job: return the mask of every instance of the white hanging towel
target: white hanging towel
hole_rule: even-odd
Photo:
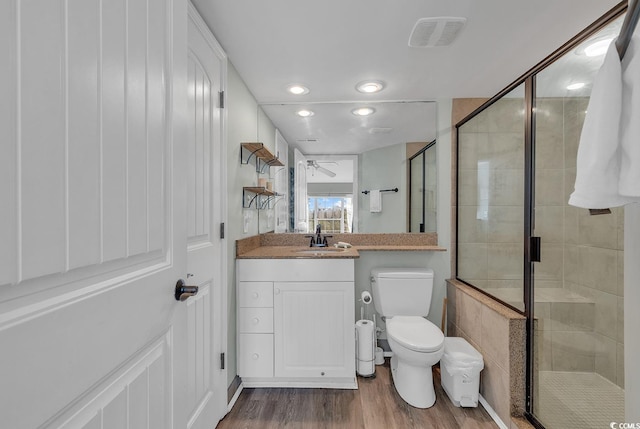
[[[380,190],[371,190],[369,195],[370,199],[370,212],[373,213],[377,213],[382,211],[382,203],[381,194]]]
[[[620,124],[621,136],[621,147],[620,174],[618,190],[621,195],[640,203],[640,51],[640,35],[636,30],[629,44],[622,63],[622,108]]]
[[[620,169],[619,160],[619,126],[621,107],[622,86],[621,75],[621,65],[615,45],[612,41],[609,47],[603,63],[594,83],[581,135],[577,156],[577,166],[575,188],[569,199],[569,205],[586,208],[607,208],[625,204],[625,200],[618,195],[618,182]]]
[[[623,104],[623,91],[622,67],[614,41],[609,46],[602,66],[595,80],[582,130],[577,157],[577,166],[575,188],[569,199],[569,204],[578,207],[597,209],[614,207],[623,205],[636,200],[620,194],[619,183],[621,176],[621,116],[626,108]],[[625,111],[624,116],[631,113]]]

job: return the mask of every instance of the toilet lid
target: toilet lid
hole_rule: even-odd
[[[439,350],[444,346],[444,334],[433,323],[421,317],[415,316],[396,316],[386,320],[387,334],[396,341],[408,349],[420,352],[431,352]]]

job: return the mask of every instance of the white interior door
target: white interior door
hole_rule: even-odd
[[[181,323],[186,323],[187,334],[185,347],[187,352],[184,363],[187,371],[186,397],[188,414],[187,428],[211,428],[226,414],[226,372],[222,364],[226,342],[226,285],[224,277],[226,258],[219,228],[224,219],[224,203],[225,171],[222,160],[226,158],[223,152],[223,110],[220,104],[220,94],[223,88],[226,71],[226,56],[194,8],[189,6],[187,67],[188,83],[189,131],[187,155],[187,259],[188,283],[200,287],[197,295],[186,300],[185,313]]]
[[[186,328],[172,322],[185,303],[177,303],[172,294],[177,279],[186,275],[186,172],[187,56],[187,6],[183,1],[93,1],[7,0],[0,3],[0,51],[4,55],[0,69],[0,341],[0,425],[4,428],[182,428],[186,422],[184,396],[179,393],[185,382],[174,361],[176,340],[187,336]]]
[[[307,159],[298,149],[294,149],[294,160],[295,164],[294,171],[294,212],[295,220],[294,227],[296,232],[308,232],[309,227],[308,223],[309,219],[307,189]]]

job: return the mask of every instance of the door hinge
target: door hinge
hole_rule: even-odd
[[[531,237],[530,240],[530,251],[531,261],[534,262],[540,262],[541,260],[541,241],[540,237]]]
[[[219,94],[219,107],[221,108],[225,108],[225,99],[224,95],[225,93],[224,91],[220,91]]]
[[[224,370],[225,368],[225,354],[224,352],[220,354],[220,369]]]
[[[221,223],[220,226],[220,238],[223,239],[225,238],[225,223]]]

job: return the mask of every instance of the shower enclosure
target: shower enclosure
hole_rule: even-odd
[[[567,205],[575,180],[577,148],[594,78],[602,62],[607,46],[620,31],[622,10],[618,8],[457,125],[457,278],[525,314],[528,319],[528,362],[527,389],[528,417],[537,426],[551,429],[609,427],[610,422],[624,422],[623,301],[623,208],[611,208],[611,214],[591,216],[588,210]]]

